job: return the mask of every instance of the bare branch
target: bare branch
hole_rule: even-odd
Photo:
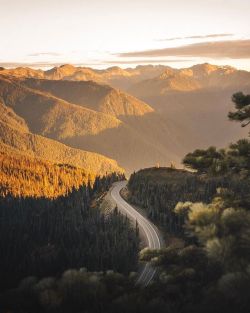
[[[250,120],[247,122],[242,124],[241,126],[244,127],[250,124]]]

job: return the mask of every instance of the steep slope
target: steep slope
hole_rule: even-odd
[[[20,80],[5,77],[0,80],[0,96],[5,104],[13,108],[17,114],[24,118],[31,131],[41,135],[55,139],[71,147],[100,153],[118,161],[129,172],[144,165],[153,165],[158,162],[163,164],[167,164],[171,161],[177,161],[178,157],[185,147],[185,145],[175,141],[176,135],[171,135],[172,131],[174,127],[172,122],[163,121],[160,116],[152,112],[142,115],[125,115],[121,121],[112,116],[87,109],[81,106],[72,104],[61,99],[55,97],[50,94],[23,86]],[[145,114],[145,108],[150,112],[147,105],[141,104]],[[76,82],[65,82],[72,84],[79,84]],[[100,118],[100,123],[97,119],[96,116]],[[91,94],[95,97],[95,92]],[[90,118],[88,118],[88,114],[91,114]],[[52,81],[57,84],[58,82]]]
[[[88,182],[89,177],[89,173],[84,170],[84,169],[65,164],[56,164],[36,157],[28,156],[27,154],[23,153],[16,149],[4,144],[0,140],[0,196],[4,196],[8,194],[15,196],[22,196],[43,197],[52,198],[64,195],[74,187],[77,188],[83,184]]]
[[[118,90],[112,89],[100,102],[97,110],[107,114],[109,114],[120,117],[125,116],[142,116],[146,114],[154,112],[153,111],[153,109],[147,104],[132,96],[128,94],[126,94]]]
[[[0,77],[0,99],[3,103],[12,108],[20,116],[25,120],[31,131],[55,139],[64,139],[76,136],[87,135],[93,135],[110,128],[116,128],[120,125],[121,121],[111,116],[69,103],[60,99],[33,89],[28,88],[21,85],[18,80],[12,78]]]
[[[207,64],[200,64],[187,69],[169,69],[159,76],[153,79],[147,80],[134,85],[130,90],[131,93],[150,104],[162,118],[167,118],[172,117],[188,131],[180,134],[180,141],[191,144],[192,150],[196,147],[204,147],[215,144],[221,147],[226,145],[230,142],[238,139],[247,136],[247,130],[241,128],[236,124],[228,121],[227,116],[228,112],[234,108],[230,100],[233,93],[241,90],[249,93],[250,85],[250,73],[246,71],[240,71],[228,66],[218,66]],[[189,142],[192,137],[193,143]]]
[[[109,129],[94,136],[86,136],[83,138],[80,137],[73,140],[66,140],[65,143],[71,146],[79,147],[84,144],[84,149],[92,151],[98,151],[98,153],[106,155],[116,160],[125,168],[128,173],[132,172],[136,169],[144,167],[146,165],[150,165],[152,166],[158,163],[165,165],[169,165],[171,161],[175,162],[179,164],[181,157],[185,152],[190,151],[190,146],[187,146],[185,142],[180,143],[179,138],[180,133],[175,133],[176,128],[176,124],[169,120],[164,120],[157,114],[153,113],[142,117],[131,117],[127,118],[125,123],[115,130],[113,129]],[[182,126],[180,126],[181,132],[185,131]]]
[[[48,79],[58,80],[59,79],[63,79],[72,75],[78,70],[73,66],[69,64],[67,64],[59,67],[55,67],[51,69],[44,72],[44,77],[46,77]]]
[[[81,136],[69,138],[65,138],[64,142],[69,145],[75,147],[98,152],[106,155],[117,160],[130,172],[136,168],[140,168],[143,164],[152,165],[158,162],[167,164],[171,161],[179,162],[181,156],[184,152],[189,151],[190,144],[179,143],[180,132],[186,132],[181,125],[169,119],[162,119],[160,115],[155,113],[152,108],[145,103],[125,93],[105,85],[101,85],[94,82],[61,81],[30,79],[26,79],[21,82],[31,88],[35,88],[44,91],[71,102],[77,103],[108,114],[117,116],[123,121],[117,129],[109,129],[94,135]],[[174,125],[178,125],[178,131]]]
[[[86,172],[92,175],[103,175],[107,172],[110,173],[115,171],[119,172],[124,170],[118,166],[116,161],[107,158],[96,153],[84,151],[78,149],[74,149],[56,141],[37,135],[30,133],[27,126],[22,119],[15,114],[13,110],[0,103],[0,144],[6,148],[7,146],[12,149],[27,156],[36,157],[56,163],[61,163],[70,164],[79,167],[84,168]]]
[[[14,128],[18,131],[24,132],[28,132],[29,130],[27,125],[23,119],[14,113],[14,111],[10,108],[4,105],[0,102],[0,122],[7,124],[9,127]]]
[[[209,145],[225,146],[230,142],[238,139],[247,135],[247,129],[241,129],[238,124],[227,121],[227,112],[233,108],[230,102],[231,95],[236,91],[240,90],[247,91],[249,73],[244,71],[238,71],[229,67],[221,67],[205,64],[179,70],[168,68],[154,79],[148,79],[135,85],[133,93],[140,93],[141,101],[125,93],[108,86],[94,82],[61,80],[71,76],[62,76],[55,80],[18,78],[3,76],[0,80],[0,96],[5,104],[13,108],[18,115],[22,117],[31,131],[44,136],[55,139],[74,148],[97,152],[116,160],[129,172],[139,168],[152,166],[159,162],[162,165],[168,165],[171,160],[179,164],[183,155],[197,147],[205,147]],[[132,77],[130,69],[122,70],[116,67],[107,70],[95,71],[102,76],[105,72],[113,72],[116,78],[119,73],[128,79]],[[61,74],[63,69],[65,75],[75,70],[72,66],[64,66],[58,69]],[[149,69],[142,68],[149,74]],[[96,72],[88,68],[89,72]],[[149,107],[145,102],[150,103]]]
[[[18,79],[6,78],[0,79],[0,96],[3,102],[10,107],[25,120],[30,130],[38,134],[55,139],[71,147],[84,150],[97,152],[117,160],[129,172],[141,166],[154,164],[157,162],[168,163],[173,155],[176,160],[175,144],[173,147],[173,152],[167,151],[163,144],[157,144],[157,134],[161,134],[161,138],[168,135],[168,130],[163,130],[158,126],[158,118],[154,117],[157,121],[151,125],[151,117],[155,113],[149,113],[142,116],[128,116],[125,123],[109,115],[90,110],[80,106],[72,104],[43,92],[23,86]],[[20,146],[23,142],[31,142],[29,134],[27,139],[20,138]],[[107,120],[106,128],[100,128],[104,120],[104,116]],[[38,146],[40,137],[36,136],[36,144]],[[85,116],[91,112],[91,120]],[[92,116],[100,117],[100,122]],[[29,144],[25,143],[24,148]],[[15,138],[18,138],[15,133]]]
[[[91,81],[83,81],[79,82],[73,81],[61,81],[31,79],[27,79],[23,81],[26,86],[44,91],[72,103],[86,107],[107,114],[118,117],[125,116],[140,116],[154,111],[151,107],[145,103],[137,99],[130,95],[106,85],[101,85]]]

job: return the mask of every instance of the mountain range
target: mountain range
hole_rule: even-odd
[[[117,162],[96,153],[85,151],[67,146],[59,142],[30,132],[29,128],[24,119],[15,114],[13,110],[0,102],[0,150],[14,154],[19,155],[19,154],[33,158],[36,157],[58,164],[70,164],[85,169],[87,174],[94,175],[102,175],[113,172],[113,171],[122,172],[122,168],[118,166]]]
[[[135,68],[131,68],[123,69],[116,66],[108,68],[103,70],[99,70],[87,67],[76,67],[69,64],[65,64],[45,71],[30,68],[26,67],[20,67],[13,69],[0,69],[0,73],[6,75],[10,75],[18,77],[30,77],[43,79],[56,80],[88,81],[94,81],[103,84],[108,84],[118,88],[126,89],[133,84],[142,80],[151,78],[155,77],[163,72],[167,67],[163,65],[159,65],[155,66],[151,65],[143,66],[138,66]]]
[[[184,69],[175,69],[164,66],[139,66],[134,69],[123,69],[116,67],[100,70],[65,65],[45,71],[27,68],[5,69],[0,70],[0,92],[1,112],[6,112],[0,116],[1,128],[1,141],[20,150],[27,149],[28,153],[60,162],[76,164],[97,173],[124,168],[129,173],[136,169],[158,163],[166,165],[173,160],[178,166],[184,154],[197,147],[204,147],[215,143],[220,147],[248,134],[246,130],[227,120],[227,112],[233,108],[230,99],[234,92],[241,91],[249,92],[250,82],[250,72],[241,71],[228,66],[218,66],[207,64],[202,64]]]
[[[191,92],[206,89],[213,89],[224,90],[230,88],[236,88],[249,87],[250,83],[249,81],[250,73],[242,70],[236,70],[235,68],[228,66],[218,66],[205,63],[206,64],[196,65],[189,68],[181,69],[177,69],[169,68],[165,70],[159,75],[153,78],[143,80],[133,85],[129,90],[133,94],[141,98],[145,98],[166,95],[173,92]]]

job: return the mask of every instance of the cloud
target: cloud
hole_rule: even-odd
[[[188,62],[191,60],[185,59],[154,59],[142,59],[138,60],[116,60],[108,61],[110,60],[104,61],[103,60],[103,64],[143,64],[148,63],[152,64],[171,63],[184,62]]]
[[[38,52],[36,53],[29,54],[27,55],[33,57],[42,56],[59,56],[63,55],[61,53],[53,52]]]
[[[237,40],[221,41],[203,42],[175,47],[159,49],[139,51],[122,53],[118,54],[119,57],[174,57],[206,57],[216,59],[224,58],[239,59],[243,59],[250,58],[250,39],[245,40]]]
[[[171,41],[187,39],[204,39],[213,38],[230,37],[234,35],[230,33],[223,33],[221,34],[216,34],[200,35],[196,35],[184,37],[174,37],[162,39],[158,39],[157,41]]]
[[[44,67],[59,66],[65,63],[61,63],[39,62],[0,62],[0,67],[8,68],[25,67],[36,67],[36,68],[40,67]]]
[[[65,61],[66,62],[48,62],[44,61],[38,62],[1,62],[0,60],[0,67],[7,68],[27,67],[34,68],[38,69],[39,68],[47,68],[58,67],[65,64],[69,64],[69,62]],[[89,63],[71,63],[73,66],[80,67],[84,67],[95,66],[104,65],[100,62],[93,62]]]

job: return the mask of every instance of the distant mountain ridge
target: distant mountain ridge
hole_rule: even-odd
[[[233,109],[231,98],[234,93],[240,91],[247,93],[250,91],[250,72],[239,70],[229,66],[218,66],[205,63],[182,69],[167,69],[160,75],[154,78],[148,79],[135,84],[129,89],[129,92],[140,99],[150,104],[158,114],[165,118],[170,116],[175,118],[185,129],[189,130],[188,135],[188,139],[183,133],[181,142],[189,142],[191,138],[195,138],[196,145],[192,147],[203,147],[215,144],[220,147],[226,146],[230,142],[234,141],[240,138],[247,136],[248,131],[229,121],[227,117],[228,112]]]
[[[173,122],[166,123],[150,106],[135,98],[111,87],[91,82],[60,81],[19,78],[7,75],[0,76],[0,100],[7,106],[13,109],[16,114],[24,119],[31,132],[63,143],[70,147],[99,153],[117,161],[129,172],[138,167],[145,164],[154,164],[159,161],[167,163],[174,159],[183,151],[183,146],[171,138],[164,145],[164,140],[169,137]],[[54,95],[72,99],[80,104],[74,104]],[[171,146],[174,151],[169,151]]]
[[[105,114],[90,110],[84,107],[69,103],[50,94],[39,91],[35,89],[28,88],[22,84],[23,80],[3,77],[0,81],[0,97],[4,103],[10,107],[20,116],[25,120],[30,130],[34,133],[54,139],[74,148],[97,152],[116,159],[128,169],[132,168],[132,163],[144,162],[145,157],[147,162],[152,158],[152,154],[156,155],[160,154],[163,160],[164,154],[151,148],[152,144],[143,138],[145,131],[147,134],[147,128],[142,130],[143,133],[139,132],[132,127],[110,115]],[[124,149],[129,149],[130,153],[129,158]],[[106,129],[102,132],[102,124]],[[23,138],[20,142],[28,140]],[[131,149],[135,150],[133,156]],[[147,156],[144,151],[149,151]],[[138,154],[142,155],[139,160]],[[138,124],[138,122],[134,121],[132,122]]]
[[[45,79],[54,80],[92,81],[99,83],[112,85],[113,87],[125,89],[128,88],[131,84],[135,83],[144,79],[152,78],[156,76],[161,74],[167,67],[162,65],[152,65],[138,66],[135,68],[131,68],[123,69],[117,66],[111,67],[103,70],[99,70],[86,67],[76,67],[69,64],[65,64],[60,66],[51,68],[51,69],[45,71],[33,69],[25,67],[19,67],[15,69],[4,69],[0,71],[0,74],[5,75],[11,75],[19,78],[24,77]]]
[[[157,163],[165,166],[172,162],[180,165],[181,158],[188,152],[198,147],[202,148],[214,144],[220,147],[226,146],[230,141],[234,141],[247,135],[247,130],[227,120],[227,114],[232,108],[231,97],[233,93],[241,90],[249,93],[250,72],[240,71],[228,66],[219,66],[208,64],[199,64],[189,68],[175,69],[165,66],[139,66],[133,69],[122,69],[115,67],[104,70],[97,70],[65,65],[46,71],[19,68],[10,70],[4,69],[0,71],[0,101],[15,112],[33,134],[40,135],[60,142],[72,148],[96,152],[109,158],[114,159],[130,173],[139,168],[152,166]],[[126,93],[115,87],[130,90]]]
[[[24,67],[20,67],[13,69],[4,69],[0,70],[0,74],[5,75],[11,75],[19,78],[23,77],[32,78],[36,78],[52,80],[90,81],[94,81],[100,84],[108,84],[116,88],[131,91],[142,87],[141,82],[145,81],[145,83],[149,84],[148,80],[152,79],[151,83],[164,80],[168,80],[169,84],[168,90],[174,89],[175,90],[194,90],[208,86],[213,87],[217,84],[223,82],[223,88],[232,86],[238,79],[238,85],[242,84],[247,79],[249,79],[249,72],[241,70],[238,70],[230,66],[219,66],[206,63],[202,64],[198,64],[188,68],[177,69],[162,65],[141,65],[134,68],[129,68],[123,69],[117,66],[101,70],[85,67],[77,67],[69,64],[65,64],[45,71]]]
[[[170,68],[166,70],[158,76],[147,80],[144,80],[133,85],[128,91],[141,99],[147,99],[147,97],[163,95],[169,93],[178,91],[181,92],[193,91],[197,90],[214,88],[221,89],[232,88],[250,86],[250,72],[239,70],[229,66],[218,66],[205,63],[206,64],[201,64],[195,65],[189,68],[179,69],[172,69]]]

